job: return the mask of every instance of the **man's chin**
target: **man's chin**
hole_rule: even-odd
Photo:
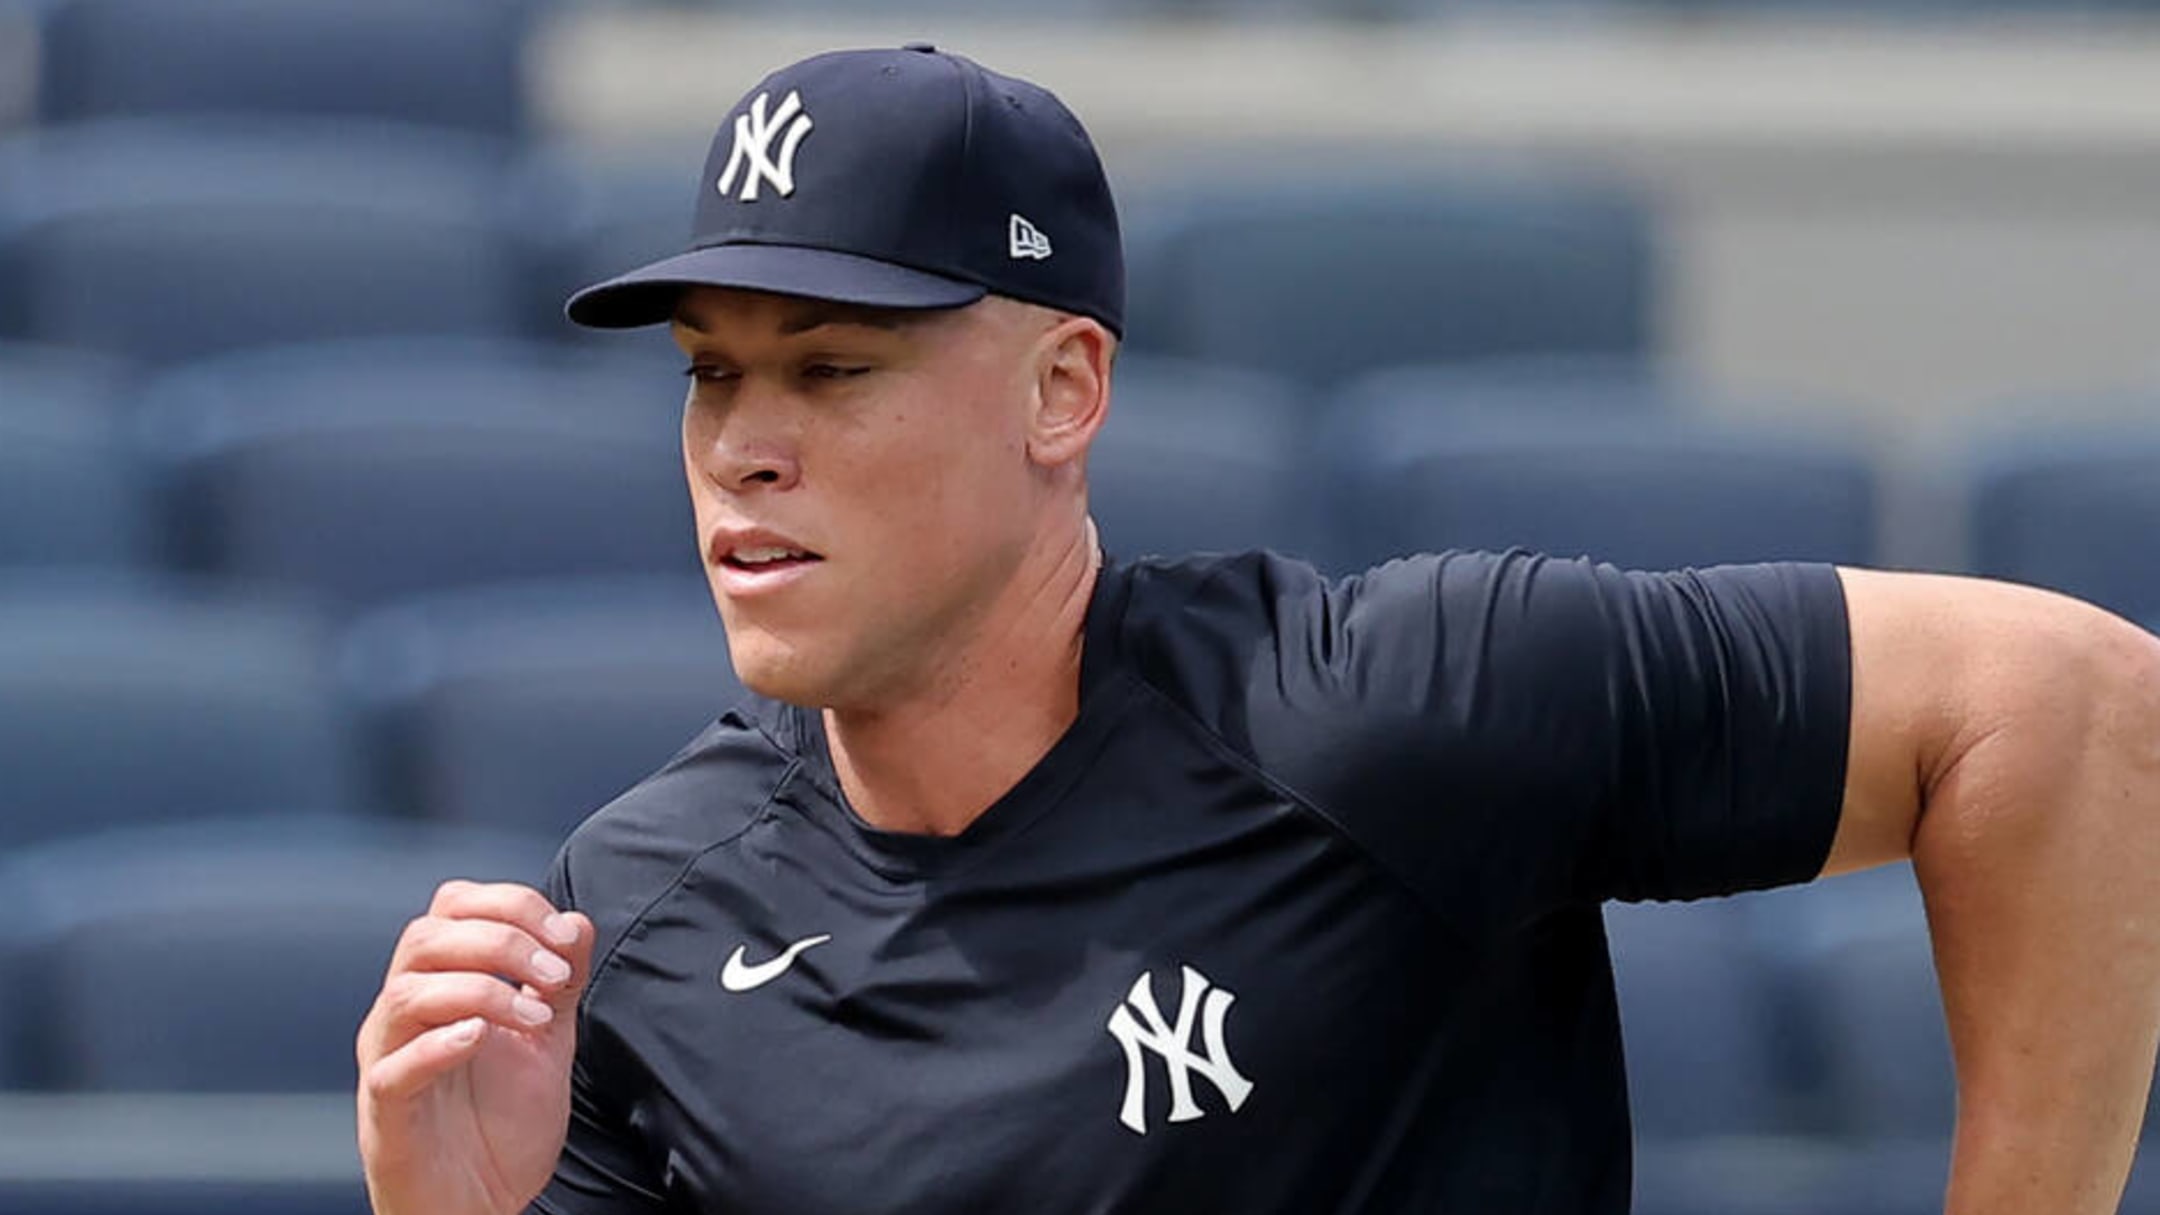
[[[762,697],[810,708],[820,707],[829,697],[828,681],[819,664],[812,662],[800,649],[777,644],[771,638],[748,638],[732,644],[730,656],[738,679],[745,688]]]

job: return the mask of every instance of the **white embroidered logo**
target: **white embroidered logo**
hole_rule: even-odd
[[[1175,1025],[1166,1022],[1154,998],[1150,975],[1144,973],[1133,985],[1125,1001],[1111,1015],[1107,1028],[1124,1050],[1129,1073],[1119,1121],[1136,1133],[1146,1135],[1146,1070],[1143,1051],[1153,1051],[1166,1064],[1171,1096],[1169,1122],[1187,1122],[1204,1116],[1193,1098],[1191,1075],[1196,1071],[1214,1085],[1233,1113],[1239,1109],[1255,1087],[1234,1067],[1224,1042],[1224,1021],[1236,995],[1222,988],[1211,988],[1210,981],[1190,966],[1181,967],[1183,985]],[[1189,1047],[1196,1014],[1201,1017],[1205,1054],[1195,1054]]]
[[[1009,218],[1009,252],[1012,259],[1046,260],[1052,256],[1052,249],[1050,239],[1028,220],[1014,212]]]
[[[769,95],[762,92],[753,99],[748,113],[736,116],[731,154],[716,187],[723,196],[734,192],[737,173],[747,168],[739,197],[742,202],[758,201],[760,183],[768,182],[785,198],[794,192],[793,163],[800,141],[814,126],[811,118],[803,109],[799,93],[791,89],[777,110],[767,115]],[[772,143],[777,135],[780,139],[778,157],[772,156]]]
[[[820,934],[793,943],[775,958],[755,965],[747,965],[746,946],[739,946],[725,962],[720,977],[721,986],[732,992],[747,992],[770,982],[784,974],[804,951],[832,940],[831,934]]]

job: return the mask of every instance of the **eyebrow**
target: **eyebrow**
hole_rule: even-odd
[[[916,318],[911,310],[889,309],[829,302],[814,302],[797,309],[781,321],[778,332],[784,336],[795,336],[830,325],[854,325],[896,332]],[[677,309],[672,318],[673,322],[703,336],[711,332],[684,309]]]

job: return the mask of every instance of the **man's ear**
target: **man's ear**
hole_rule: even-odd
[[[1099,322],[1087,317],[1068,317],[1043,335],[1043,353],[1037,364],[1036,408],[1029,427],[1028,454],[1031,462],[1045,467],[1070,464],[1082,457],[1108,416],[1110,375],[1116,340]]]

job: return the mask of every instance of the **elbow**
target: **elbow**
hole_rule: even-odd
[[[2088,604],[2057,598],[2052,605],[2025,604],[2024,630],[1999,633],[1985,687],[1963,690],[1982,694],[1953,755],[1926,779],[1911,854],[1931,904],[1950,908],[1970,898],[2001,899],[2007,891],[2029,888],[2036,873],[2056,873],[2062,880],[2049,889],[2081,888],[2088,895],[2132,887],[2160,865],[2160,639]]]
[[[2117,617],[2107,616],[2095,642],[2093,660],[2100,703],[2093,722],[2097,742],[2114,752],[2132,779],[2141,782],[2147,790],[2160,796],[2160,638]]]
[[[2121,618],[2078,601],[2070,607],[2068,626],[2054,633],[2059,642],[2050,661],[2052,670],[2040,683],[2049,689],[2032,708],[2055,719],[2033,732],[2051,741],[2062,764],[2053,775],[2086,797],[2122,803],[2144,810],[2160,810],[2160,639]],[[2054,767],[2028,755],[2036,768]]]
[[[1996,629],[1992,658],[1976,665],[1973,682],[1960,681],[1952,697],[1966,706],[1958,726],[1923,778],[1923,798],[1931,811],[1952,805],[1989,820],[2030,818],[2018,812],[2073,800],[2142,803],[2160,810],[2160,638],[2089,603],[2026,588],[2012,588],[2016,627]]]

